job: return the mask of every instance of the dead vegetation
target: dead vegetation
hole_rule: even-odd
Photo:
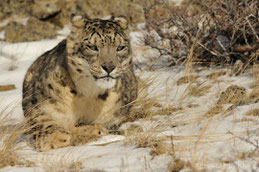
[[[174,6],[167,1],[159,0],[143,0],[142,4],[144,11],[144,15],[146,20],[146,24],[144,34],[144,44],[156,50],[159,54],[158,59],[164,58],[169,60],[168,61],[169,66],[177,65],[190,62],[196,64],[211,64],[218,65],[235,63],[239,59],[241,62],[244,70],[251,64],[258,62],[259,50],[258,43],[259,39],[258,34],[259,26],[258,17],[258,2],[255,0],[234,0],[236,1],[229,0],[225,1],[221,0],[209,0],[205,1],[193,0],[185,0],[181,6]]]
[[[236,155],[237,153],[237,159],[252,159],[257,161],[258,163],[259,150],[259,142],[258,138],[253,138],[252,133],[259,135],[259,130],[253,131],[247,130],[245,136],[240,136],[233,134],[235,133],[229,132],[229,133],[236,139],[242,142],[244,142],[248,144],[253,147],[251,151],[247,152],[244,152],[237,150]],[[257,165],[256,169],[257,167],[258,169],[258,164]]]
[[[47,159],[40,163],[44,166],[43,167],[44,171],[49,172],[64,172],[62,171],[67,172],[65,171],[72,172],[79,172],[85,170],[84,168],[85,168],[82,163],[82,161],[78,160],[73,160],[73,162],[69,162],[66,158],[60,158],[62,159],[52,161],[48,160]],[[90,169],[89,171],[91,171]]]
[[[259,109],[255,109],[248,111],[246,115],[250,116],[259,117]]]
[[[8,91],[16,89],[15,85],[0,85],[0,92],[3,91]]]
[[[212,119],[225,119],[236,107],[254,103],[256,103],[250,100],[258,99],[257,90],[257,83],[250,85],[252,90],[248,92],[246,88],[238,85],[230,85],[224,89],[221,89],[215,93],[219,98],[208,111],[200,115],[200,117],[187,122],[194,123],[201,126],[204,121],[209,120],[208,124],[203,128],[199,135],[191,136],[176,136],[178,143],[171,143],[173,146],[168,145],[168,136],[164,137],[158,136],[159,130],[158,128],[154,129],[156,131],[146,131],[138,126],[130,127],[128,131],[124,134],[126,137],[126,144],[135,144],[140,148],[151,148],[151,155],[155,156],[163,154],[172,155],[172,161],[168,165],[168,169],[171,171],[179,171],[183,169],[187,169],[193,171],[204,171],[210,168],[210,165],[215,162],[211,162],[206,158],[210,158],[205,150],[203,157],[198,157],[199,151],[198,147],[213,142],[223,142],[223,137],[217,135],[216,131],[209,134],[204,134],[210,126]],[[175,83],[179,88],[183,84],[187,84],[186,90],[181,101],[183,102],[193,96],[195,97],[206,96],[214,91],[211,88],[215,86],[214,84],[218,84],[221,82],[226,82],[224,77],[219,81],[220,76],[234,77],[224,68],[203,76],[197,75],[194,73],[189,73],[184,76],[179,78]],[[139,119],[148,120],[157,115],[166,115],[171,117],[174,116],[175,120],[181,116],[177,116],[178,112],[184,112],[187,108],[181,108],[178,106],[172,106],[166,109],[164,104],[159,102],[155,97],[147,98],[149,97],[141,97],[134,103],[131,115],[131,119],[128,121],[135,121]],[[241,160],[242,154],[245,160],[249,157],[254,157],[258,154],[258,149],[254,152],[241,152],[237,153],[235,158],[229,162],[225,161],[216,161],[223,166],[219,168],[227,170],[233,166],[237,161]],[[258,109],[254,109],[246,113],[247,118],[245,117],[240,118],[242,123],[250,122],[254,123],[257,120],[248,118],[249,117],[258,117]],[[182,156],[183,152],[193,152],[191,151],[197,152],[197,157],[194,156],[194,159],[190,159]],[[188,145],[188,142],[195,145],[195,151],[192,148],[188,148],[183,145]],[[147,84],[142,88],[143,90],[153,85],[152,81],[150,84]],[[250,70],[255,80],[257,75]],[[220,167],[215,166],[215,170]],[[229,163],[231,167],[227,167]],[[167,123],[163,125],[166,127]],[[192,112],[188,112],[192,115]],[[194,139],[191,142],[190,139]],[[182,146],[179,142],[182,142]],[[165,130],[162,129],[161,132]]]
[[[188,75],[184,76],[178,79],[177,81],[177,85],[183,85],[181,84],[191,83],[197,80],[198,78],[198,76],[196,75]]]
[[[207,76],[208,79],[215,81],[217,81],[219,77],[226,75],[228,73],[225,71],[217,71],[219,72],[214,72],[208,75]]]
[[[198,84],[190,86],[189,90],[188,91],[188,95],[198,97],[206,95],[209,91],[211,87],[212,86],[207,85],[209,86],[202,86],[202,84],[199,84],[198,82]]]
[[[164,138],[155,136],[153,133],[147,133],[141,132],[143,133],[135,133],[135,135],[131,135],[131,136],[126,138],[125,143],[126,144],[137,144],[135,145],[139,148],[151,148],[151,150],[150,155],[155,156],[157,156],[163,154],[170,154],[170,147],[166,144],[163,142],[167,139]]]
[[[5,167],[8,166],[23,166],[30,167],[34,166],[34,163],[25,159],[22,155],[18,154],[18,150],[19,151],[23,149],[23,147],[22,147],[17,144],[21,141],[23,132],[24,132],[22,125],[22,123],[11,125],[6,125],[6,123],[8,116],[12,113],[12,109],[10,112],[8,109],[8,107],[1,109],[0,114],[0,169]]]
[[[166,107],[162,106],[160,102],[159,104],[158,97],[152,96],[147,92],[148,87],[152,85],[154,81],[154,79],[149,79],[143,80],[139,78],[138,79],[138,84],[139,82],[138,89],[138,97],[132,104],[132,108],[125,121],[126,122],[132,122],[139,119],[148,119],[156,115],[169,115],[173,113],[174,112],[181,110],[181,109],[182,108],[171,105],[170,105]]]
[[[157,58],[169,57],[169,66],[185,63],[197,63],[214,64],[233,63],[239,60],[242,62],[241,70],[237,69],[236,73],[240,74],[244,72],[248,65],[255,63],[258,59],[258,48],[255,43],[258,43],[257,30],[258,32],[258,24],[253,21],[258,17],[258,9],[254,10],[255,1],[251,0],[239,1],[219,1],[221,0],[200,2],[192,0],[185,1],[185,6],[180,7],[176,7],[169,5],[164,1],[158,0],[144,0],[144,6],[145,16],[147,21],[145,39],[145,44],[157,50],[161,56]],[[187,160],[180,156],[184,151],[191,153],[192,149],[184,147],[180,152],[180,144],[175,144],[171,137],[171,144],[165,143],[169,138],[159,137],[152,133],[144,133],[144,129],[133,125],[122,134],[126,136],[125,144],[135,144],[140,148],[151,148],[151,155],[155,156],[163,154],[167,154],[172,155],[172,160],[168,167],[170,171],[178,171],[187,168],[193,171],[198,171],[195,167],[195,163],[201,163]],[[140,97],[133,104],[132,110],[125,122],[133,122],[140,119],[147,120],[157,115],[169,116],[185,108],[171,105],[166,106],[162,105],[156,97],[147,96],[145,90],[154,83],[153,82],[140,82]],[[227,103],[239,105],[246,102],[247,91],[243,87],[232,85],[220,93],[218,102],[203,115],[206,119],[219,115],[227,111],[222,107]],[[10,165],[14,165],[33,166],[31,162],[24,160],[17,154],[13,138],[17,138],[16,132],[10,132],[14,134],[3,142],[4,147],[0,149],[0,168]],[[177,81],[177,85],[189,84],[184,99],[188,99],[192,96],[198,97],[206,95],[210,92],[211,86],[205,86],[201,83],[197,82],[198,76],[188,73]],[[259,74],[258,67],[253,66],[253,77],[257,79],[252,86],[253,90],[248,96],[249,102],[258,103],[258,89]],[[252,152],[238,152],[235,160],[223,162],[234,164],[236,160],[258,157],[258,144]],[[202,144],[201,138],[206,136],[202,131],[200,135],[190,136],[177,136],[183,143],[192,142],[187,139],[196,139],[195,144]],[[227,75],[227,71],[218,71],[207,75],[207,80],[211,80],[218,84],[219,77]],[[66,170],[75,171],[79,171],[83,169],[81,162],[75,162],[69,166]],[[246,115],[250,117],[258,117],[258,109],[251,109]],[[64,166],[61,162],[59,166],[51,165],[45,168],[48,171]],[[77,137],[83,145],[86,137],[76,132]],[[236,137],[240,140],[250,143],[251,142],[248,138]],[[243,118],[241,122],[252,120],[249,118]],[[231,7],[228,3],[235,3],[235,6]],[[203,161],[207,155],[201,159],[197,159],[197,161]],[[189,8],[185,8],[188,4],[192,4]],[[191,104],[188,108],[194,108]],[[200,122],[195,119],[193,122]],[[78,144],[76,140],[74,145]],[[236,11],[232,8],[236,7]],[[248,10],[241,10],[244,8]]]

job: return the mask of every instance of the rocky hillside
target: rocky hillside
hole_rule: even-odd
[[[144,22],[144,16],[142,8],[139,3],[140,0],[109,0],[109,2],[102,0],[48,0],[40,1],[28,0],[24,1],[20,0],[0,0],[0,40],[10,42],[20,42],[33,41],[45,39],[53,39],[58,35],[57,31],[61,29],[68,24],[69,16],[73,13],[84,15],[90,17],[90,18],[103,17],[114,15],[116,16],[121,15],[127,16],[133,27],[137,23]]]

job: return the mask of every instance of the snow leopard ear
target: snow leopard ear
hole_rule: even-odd
[[[71,14],[70,18],[70,22],[72,25],[73,26],[77,28],[81,28],[84,27],[86,21],[85,20],[83,16],[74,14]]]
[[[118,17],[112,17],[112,19],[118,23],[121,27],[121,28],[125,30],[128,29],[129,25],[127,20],[125,16],[120,16]]]

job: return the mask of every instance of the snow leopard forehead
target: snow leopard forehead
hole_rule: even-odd
[[[80,37],[77,37],[77,39],[80,39],[84,41],[90,41],[94,36],[95,38],[98,37],[98,41],[102,41],[102,44],[109,43],[107,44],[121,44],[123,41],[125,45],[129,43],[128,27],[128,23],[127,20],[123,17],[117,17],[106,20],[100,19],[90,19],[84,18],[81,16],[72,16],[71,19],[71,23],[73,27],[74,32],[80,32],[81,32]],[[94,40],[93,39],[90,43],[95,44],[96,40]],[[75,33],[74,36],[79,35]],[[118,43],[118,39],[119,39],[119,43]]]

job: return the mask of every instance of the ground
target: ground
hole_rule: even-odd
[[[141,36],[140,32],[131,32],[135,69],[140,81],[140,95],[133,108],[128,121],[121,127],[126,131],[121,135],[111,135],[105,136],[96,141],[80,146],[68,147],[46,152],[37,152],[23,140],[23,136],[17,134],[22,126],[23,114],[21,106],[22,94],[22,82],[27,69],[38,56],[53,47],[65,37],[61,37],[54,40],[8,44],[10,43],[0,42],[0,147],[0,155],[8,159],[12,159],[8,149],[15,153],[13,162],[6,165],[0,163],[1,171],[107,171],[186,171],[190,170],[195,171],[205,169],[209,171],[239,171],[251,171],[259,168],[258,160],[259,154],[258,150],[259,132],[259,116],[258,112],[259,98],[259,75],[258,66],[251,67],[240,75],[236,75],[230,67],[187,67],[183,66],[165,67],[166,61],[153,65],[152,69],[148,68],[150,60],[155,58],[155,52],[141,44],[138,40]],[[65,35],[69,31],[65,29],[61,32]],[[15,156],[19,157],[21,162],[15,161]],[[8,153],[1,155],[2,152]]]

